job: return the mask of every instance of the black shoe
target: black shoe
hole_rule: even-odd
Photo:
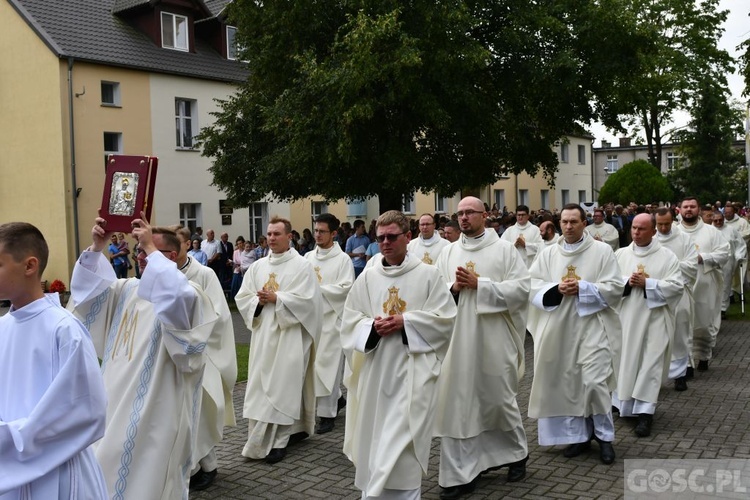
[[[528,455],[523,459],[508,465],[507,482],[517,482],[525,478],[526,474],[526,463],[528,460]]]
[[[699,371],[707,371],[708,369],[709,361],[707,360],[700,360],[698,364],[697,369]]]
[[[681,377],[678,377],[675,381],[675,390],[678,391],[684,391],[688,389],[685,376]]]
[[[727,318],[727,312],[725,311],[721,311],[721,318],[722,320],[726,320]]]
[[[694,368],[689,366],[688,368],[687,366],[685,378],[687,380],[689,380],[694,378]]]
[[[324,434],[330,432],[334,429],[335,425],[335,418],[321,417],[318,425],[316,430],[316,434]]]
[[[342,396],[338,399],[337,404],[337,413],[341,411],[345,406],[346,408],[347,400]]]
[[[288,446],[296,444],[308,438],[309,434],[306,432],[302,431],[291,435],[288,442]]]
[[[608,465],[613,463],[615,460],[615,452],[611,442],[598,441],[600,448],[600,459],[603,463]]]
[[[277,463],[284,459],[286,455],[286,448],[273,448],[268,454],[265,458],[265,463],[272,464]]]
[[[611,411],[614,415],[615,413],[619,414],[620,413],[619,408],[615,407],[617,406],[612,405],[611,410]]]
[[[189,488],[190,490],[199,491],[207,489],[208,487],[212,485],[217,475],[217,469],[207,472],[200,469],[195,475],[191,476],[190,481]]]
[[[455,499],[472,492],[476,489],[476,484],[477,480],[475,477],[470,483],[444,488],[441,489],[440,495],[440,499],[444,500],[451,499]]]
[[[638,421],[636,426],[633,432],[639,437],[646,437],[650,435],[653,418],[653,415],[649,414],[638,414]]]
[[[572,444],[567,447],[563,452],[563,456],[566,458],[572,458],[580,455],[587,451],[591,449],[591,444],[590,440],[585,442]]]

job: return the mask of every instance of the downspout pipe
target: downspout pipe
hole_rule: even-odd
[[[81,253],[79,239],[79,222],[77,198],[78,196],[78,190],[76,176],[76,158],[75,137],[73,107],[73,75],[74,57],[68,57],[68,92],[69,104],[68,108],[69,120],[70,167],[71,173],[71,183],[73,225],[74,236],[75,254],[76,258]]]

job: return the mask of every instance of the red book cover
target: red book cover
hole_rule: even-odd
[[[146,219],[150,221],[152,212],[154,191],[158,164],[158,158],[149,156],[109,155],[107,164],[104,189],[100,211],[100,217],[104,218],[107,222],[105,229],[109,232],[117,232],[130,233],[132,229],[132,221],[141,217],[141,210],[145,213]]]

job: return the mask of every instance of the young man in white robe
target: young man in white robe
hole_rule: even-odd
[[[319,284],[312,265],[289,246],[292,236],[291,224],[285,219],[274,217],[268,224],[267,241],[270,252],[268,256],[256,261],[245,274],[242,285],[235,299],[237,306],[252,334],[249,354],[248,375],[243,414],[248,420],[248,439],[242,451],[243,456],[254,459],[262,459],[271,464],[279,462],[286,456],[287,446],[298,443],[313,433],[315,424],[315,357],[321,330],[322,306]]]
[[[501,239],[513,244],[523,259],[527,267],[530,267],[537,254],[544,246],[538,227],[529,222],[529,208],[524,205],[519,205],[515,211],[516,223],[505,230],[502,234]]]
[[[420,499],[422,476],[427,472],[436,403],[436,384],[451,336],[456,306],[437,268],[423,263],[418,257],[407,253],[407,245],[411,237],[408,219],[398,211],[387,211],[377,219],[376,233],[382,254],[372,259],[376,263],[364,271],[355,282],[346,301],[341,330],[342,345],[351,373],[345,380],[348,391],[344,452],[356,467],[355,484],[362,492],[362,499]]]
[[[89,334],[81,323],[61,306],[57,294],[44,295],[39,284],[49,256],[47,243],[39,230],[29,223],[13,222],[0,225],[0,297],[10,299],[12,309],[0,319],[0,498],[7,500],[91,499],[102,500],[108,498],[105,481],[91,445],[103,435],[106,417],[106,396],[99,366]]]
[[[693,293],[694,303],[693,354],[699,371],[707,370],[721,322],[721,304],[723,284],[722,268],[728,263],[730,256],[730,244],[713,226],[704,223],[700,216],[700,206],[697,198],[689,197],[681,202],[681,217],[680,228],[691,240],[698,252],[698,273]]]
[[[436,222],[434,216],[430,214],[423,214],[419,219],[419,234],[417,238],[413,238],[409,243],[407,248],[408,252],[417,257],[427,264],[434,265],[437,261],[441,251],[451,243],[440,236],[436,229]]]
[[[670,340],[674,335],[676,308],[683,294],[684,285],[678,259],[672,251],[662,246],[656,238],[656,222],[653,214],[636,215],[631,224],[632,243],[628,246],[618,250],[616,255],[625,286],[619,312],[622,326],[623,337],[616,391],[612,394],[612,405],[617,408],[621,417],[637,417],[638,421],[634,431],[637,436],[645,437],[650,435],[661,383],[668,373],[670,361]]]
[[[671,341],[671,359],[669,371],[669,379],[675,380],[675,390],[682,391],[687,390],[687,375],[688,369],[692,370],[691,364],[692,356],[693,310],[693,300],[692,291],[697,278],[698,266],[698,252],[688,236],[683,233],[678,226],[673,225],[673,216],[669,209],[662,207],[656,211],[657,238],[663,247],[670,249],[677,257],[679,262],[683,281],[683,293],[675,312],[675,328],[674,335]]]
[[[724,208],[725,225],[732,227],[739,233],[745,244],[748,249],[746,253],[750,254],[750,228],[750,224],[746,218],[737,215],[737,210],[742,205],[729,203]],[[742,276],[740,273],[741,270],[738,265],[732,280],[732,287],[733,291],[739,294],[742,290],[740,279],[745,280],[747,272],[746,265]]]
[[[585,213],[579,205],[569,204],[561,212],[562,237],[557,244],[544,248],[530,269],[531,285],[528,329],[533,337],[535,368],[529,404],[529,416],[538,419],[538,437],[540,446],[569,445],[562,454],[569,459],[590,450],[592,438],[599,442],[601,462],[607,464],[614,462],[614,428],[611,410],[611,391],[615,385],[621,330],[617,312],[623,289],[620,270],[610,246],[595,240],[584,230],[586,224]]]
[[[727,263],[722,269],[724,279],[723,284],[721,308],[721,316],[724,320],[730,303],[730,298],[733,294],[732,285],[732,281],[735,275],[739,273],[739,268],[744,268],[747,261],[747,247],[745,242],[737,231],[733,227],[726,224],[724,214],[716,210],[712,215],[712,224],[725,238],[730,243],[730,257]]]
[[[354,270],[351,258],[343,252],[333,238],[341,222],[331,214],[322,214],[315,219],[314,227],[315,249],[304,256],[312,265],[321,289],[323,309],[322,314],[322,329],[315,360],[316,382],[319,386],[316,392],[326,394],[317,398],[317,415],[320,420],[315,433],[321,434],[328,433],[334,429],[336,416],[346,403],[340,388],[344,369],[344,357],[339,334],[345,301],[354,280]]]
[[[191,244],[189,228],[178,226],[174,228],[181,245],[176,262],[179,269],[192,283],[197,284],[209,298],[217,317],[205,349],[206,365],[202,382],[203,392],[200,409],[194,458],[198,463],[193,470],[190,481],[190,490],[200,491],[208,488],[214,481],[218,472],[218,462],[216,457],[215,448],[222,440],[225,426],[236,426],[236,421],[233,400],[233,391],[237,376],[237,368],[234,332],[231,314],[219,280],[215,272],[187,254]]]
[[[92,231],[92,245],[78,258],[71,281],[71,296],[68,306],[90,331],[99,357],[108,399],[106,431],[104,437],[95,445],[96,455],[102,466],[110,495],[119,498],[138,500],[145,498],[162,499],[186,498],[195,445],[197,421],[201,400],[201,383],[205,364],[204,349],[217,318],[208,297],[182,274],[175,264],[181,246],[175,233],[165,228],[152,228],[143,218],[133,221],[133,235],[139,242],[138,262],[142,271],[141,278],[117,279],[107,259],[101,253],[107,241],[106,221],[98,217]]]
[[[525,477],[525,464],[528,457],[527,441],[517,400],[518,386],[524,370],[524,347],[530,280],[526,265],[512,244],[501,240],[491,228],[485,229],[486,214],[482,201],[474,197],[466,197],[459,202],[457,215],[462,232],[461,239],[442,251],[437,266],[457,303],[458,310],[450,346],[444,362],[438,385],[438,402],[435,435],[441,437],[440,472],[441,499],[457,498],[474,490],[480,474],[508,466],[508,482],[517,482]]]
[[[605,221],[605,214],[604,210],[600,208],[595,208],[593,214],[593,224],[587,226],[586,231],[595,239],[606,243],[615,251],[619,249],[619,233],[615,227]]]

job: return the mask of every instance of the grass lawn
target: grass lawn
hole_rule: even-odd
[[[246,381],[248,372],[248,367],[249,345],[245,344],[236,344],[237,365],[238,369],[237,378],[237,382],[241,382]]]

